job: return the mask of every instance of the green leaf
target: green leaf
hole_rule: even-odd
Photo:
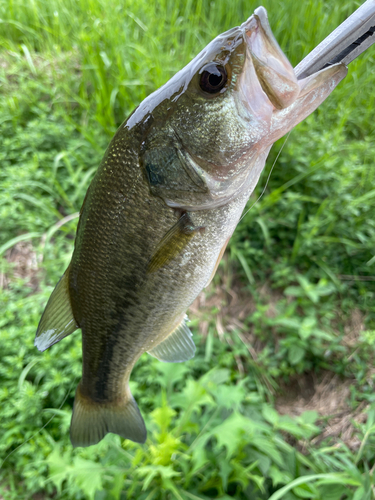
[[[331,485],[324,486],[320,486],[319,488],[320,498],[324,499],[325,500],[340,500],[345,497],[346,493],[347,493],[348,489],[346,486],[340,485],[341,484],[337,485],[329,484]]]
[[[207,435],[202,438],[199,441],[193,448],[191,461],[192,463],[192,468],[191,473],[195,474],[195,472],[206,464],[210,462],[207,455],[206,448],[206,442],[210,439],[210,435]]]
[[[87,497],[94,500],[95,493],[103,489],[103,477],[105,473],[105,468],[101,464],[88,460],[84,459],[77,455],[74,460],[74,474],[76,482],[80,487]]]
[[[309,436],[304,436],[304,432],[298,424],[293,421],[290,417],[286,416],[283,416],[278,423],[277,428],[281,430],[285,431],[296,437],[300,439],[303,437],[307,437]]]
[[[233,470],[233,469],[232,465],[228,462],[223,460],[219,462],[219,475],[222,479],[223,489],[226,490],[228,485],[228,479]]]
[[[189,368],[186,363],[163,363],[157,362],[157,369],[159,373],[157,377],[157,382],[163,387],[171,390],[174,385],[178,382],[184,379],[189,371]]]
[[[288,351],[288,359],[291,364],[294,365],[298,364],[304,357],[305,353],[305,349],[299,346],[295,345],[293,347],[292,345]]]
[[[157,425],[162,432],[166,430],[169,426],[172,419],[175,416],[176,412],[171,408],[167,406],[164,406],[160,408],[156,408],[151,414],[151,416],[153,420]]]
[[[303,476],[293,480],[287,485],[275,492],[268,500],[282,500],[285,494],[297,486],[308,483],[314,481],[318,481],[322,484],[328,484],[328,483],[333,485],[342,484],[350,486],[358,485],[357,481],[344,474],[336,473],[330,474],[321,474],[309,475]]]
[[[280,317],[282,318],[276,318],[274,322],[275,325],[279,325],[294,330],[299,330],[300,328],[301,322],[298,318],[294,317],[296,318]]]
[[[251,270],[248,262],[244,256],[239,250],[237,250],[233,251],[235,257],[236,255],[241,264],[248,280],[250,284],[254,284],[255,283],[255,279]]]
[[[234,413],[221,424],[214,428],[210,433],[217,438],[218,447],[225,447],[227,451],[227,458],[233,455],[234,451],[240,449],[244,444],[243,435],[245,431],[252,427],[250,420],[235,411]],[[249,435],[247,437],[249,440]]]
[[[212,384],[216,386],[217,386],[224,383],[229,381],[231,375],[230,370],[222,368],[219,368],[221,369],[214,367],[216,368],[214,368],[210,370],[200,378],[200,382],[204,385],[210,386],[208,385]]]
[[[188,379],[187,383],[181,394],[174,395],[173,398],[170,398],[172,406],[178,406],[185,410],[192,412],[204,405],[207,404],[213,405],[213,401],[212,397],[208,394],[207,390],[198,382],[192,379]]]
[[[252,445],[257,447],[260,452],[268,456],[272,461],[277,463],[279,466],[283,466],[283,458],[280,452],[269,437],[264,437],[256,435],[252,438],[251,443]]]
[[[319,413],[317,411],[313,411],[309,410],[304,412],[298,417],[299,418],[297,419],[306,424],[314,424],[319,417]]]
[[[295,286],[290,286],[284,289],[284,294],[288,296],[300,297],[304,295],[303,289],[301,287]]]
[[[62,454],[60,446],[56,444],[53,450],[48,457],[46,461],[49,467],[49,476],[48,480],[52,482],[56,487],[59,493],[61,493],[62,484],[70,475],[73,469],[73,467],[71,462],[70,455],[66,454]]]
[[[148,490],[150,484],[155,477],[159,477],[163,480],[169,479],[179,475],[179,473],[173,470],[172,466],[153,465],[145,466],[137,468],[136,471],[137,475],[139,475],[144,478],[144,481],[142,489],[144,491]]]
[[[304,485],[297,486],[293,489],[293,493],[300,498],[304,498],[312,500],[315,499],[320,498],[317,488],[312,484],[302,484]]]
[[[323,339],[329,341],[333,341],[335,337],[332,335],[322,330],[318,329],[314,329],[312,332],[312,336]]]
[[[238,410],[244,400],[246,396],[244,384],[238,384],[234,386],[230,385],[221,385],[217,387],[215,391],[212,392],[212,394],[215,398],[218,405],[223,408],[235,410]]]
[[[262,414],[265,419],[273,425],[277,424],[280,418],[280,417],[277,411],[272,407],[268,405],[264,405],[262,408]]]
[[[365,490],[362,486],[358,488],[355,493],[352,500],[363,500],[365,497]]]
[[[273,465],[272,464],[269,470],[269,476],[272,480],[272,483],[274,487],[280,484],[284,484],[291,481],[292,479],[290,475],[286,472],[282,470],[277,466]]]
[[[314,317],[306,317],[302,322],[299,330],[299,334],[302,339],[305,340],[307,339],[313,334],[315,325],[316,325],[316,318]]]

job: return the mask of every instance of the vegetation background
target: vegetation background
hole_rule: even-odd
[[[298,499],[361,500],[375,498],[375,398],[374,394],[375,308],[375,233],[374,48],[350,65],[348,76],[318,110],[292,132],[267,183],[270,169],[284,140],[275,145],[249,208],[265,188],[264,194],[239,224],[212,285],[193,305],[190,315],[198,353],[189,363],[168,366],[144,354],[133,372],[131,387],[146,420],[150,438],[141,446],[109,434],[98,446],[73,450],[67,437],[74,394],[81,372],[81,335],[72,335],[42,354],[32,344],[43,306],[70,259],[80,204],[112,134],[137,104],[179,70],[216,35],[244,21],[259,4],[252,0],[162,0],[158,2],[109,0],[0,0],[0,311],[0,459],[0,498],[7,499],[209,499],[294,500]],[[275,36],[294,65],[360,5],[356,0],[300,0],[264,0]]]

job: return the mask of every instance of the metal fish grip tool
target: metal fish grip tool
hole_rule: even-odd
[[[311,75],[329,66],[340,62],[347,65],[368,48],[375,43],[375,0],[368,0],[363,4],[312,51],[294,68],[298,79],[301,79]]]

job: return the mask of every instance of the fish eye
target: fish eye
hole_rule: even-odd
[[[214,94],[220,92],[226,84],[228,77],[226,69],[224,66],[214,63],[209,63],[203,67],[200,71],[200,79],[199,84],[202,90],[207,93]]]

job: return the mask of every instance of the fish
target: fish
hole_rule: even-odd
[[[108,432],[139,443],[146,442],[147,433],[144,421],[129,388],[130,375],[137,360],[145,352],[164,362],[183,362],[194,357],[195,347],[187,322],[186,311],[197,296],[211,282],[227,244],[257,183],[272,144],[315,110],[347,74],[345,64],[336,64],[298,81],[289,61],[280,48],[271,30],[265,9],[259,6],[245,23],[216,37],[186,66],[140,104],[119,128],[110,143],[83,202],[71,262],[52,293],[40,321],[35,338],[35,346],[42,352],[80,328],[82,332],[82,377],[76,390],[70,429],[72,447],[96,445]]]

